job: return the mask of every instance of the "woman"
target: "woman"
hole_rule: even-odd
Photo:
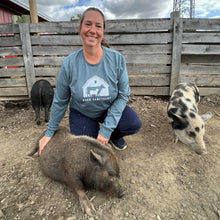
[[[79,30],[83,43],[83,48],[71,54],[63,61],[57,81],[55,93],[50,115],[50,119],[46,133],[39,143],[39,155],[53,135],[64,115],[68,105],[70,102],[70,110],[69,121],[71,133],[75,135],[87,135],[95,138],[104,144],[111,143],[116,149],[121,150],[125,149],[127,145],[123,138],[124,136],[136,133],[140,128],[142,124],[138,116],[131,108],[126,105],[129,99],[130,91],[125,60],[123,56],[118,52],[108,48],[103,39],[105,26],[105,21],[103,13],[98,8],[88,8],[83,14],[80,23]],[[100,122],[102,125],[100,129]]]

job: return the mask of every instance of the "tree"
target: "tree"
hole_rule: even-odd
[[[81,20],[82,16],[82,14],[77,14],[77,17],[73,16],[70,18],[70,21],[77,21]]]

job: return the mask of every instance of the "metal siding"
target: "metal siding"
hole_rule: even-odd
[[[12,15],[15,14],[10,11],[4,8],[0,7],[0,23],[11,23],[11,15]]]

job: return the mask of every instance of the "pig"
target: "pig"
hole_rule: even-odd
[[[51,85],[47,80],[42,79],[37,81],[33,84],[31,91],[31,98],[32,106],[35,112],[36,117],[36,121],[37,125],[40,125],[40,111],[41,107],[44,107],[45,109],[45,122],[48,122],[49,120],[49,111],[52,104],[54,93],[54,91]]]
[[[176,138],[176,144],[179,140],[183,143],[191,147],[197,154],[202,155],[208,154],[207,153],[206,147],[203,139],[205,131],[205,122],[212,117],[212,113],[208,112],[200,116],[198,113],[198,109],[197,106],[200,100],[199,90],[195,84],[191,83],[179,83],[174,89],[171,96],[167,107],[167,111],[168,117],[175,134]]]
[[[67,184],[78,196],[82,210],[91,216],[95,210],[92,204],[86,195],[85,190],[87,188],[93,188],[102,191],[112,193],[120,198],[124,196],[126,189],[119,184],[119,169],[118,160],[110,145],[103,145],[96,139],[86,136],[76,136],[70,133],[70,131],[65,127],[60,126],[42,152],[39,158],[42,171],[45,175],[54,180]],[[35,154],[38,149],[38,143],[34,149],[29,156]]]

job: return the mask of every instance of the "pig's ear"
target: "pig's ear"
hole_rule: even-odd
[[[90,152],[91,160],[98,163],[100,165],[104,165],[105,162],[104,159],[100,154],[96,153],[92,150],[90,150]]]
[[[173,112],[172,109],[170,111],[169,109],[168,116],[171,118],[175,121],[181,121],[179,122],[184,121],[186,121],[184,120],[186,119],[181,116]]]
[[[203,114],[201,117],[204,122],[205,122],[210,119],[212,118],[212,113],[210,112],[206,112],[208,113]]]
[[[175,129],[179,129],[182,130],[186,128],[187,127],[188,127],[189,122],[185,119],[187,118],[181,117],[183,116],[178,115],[171,111],[170,110],[168,114],[169,116],[169,117],[173,119],[173,122],[171,123],[173,128]]]

